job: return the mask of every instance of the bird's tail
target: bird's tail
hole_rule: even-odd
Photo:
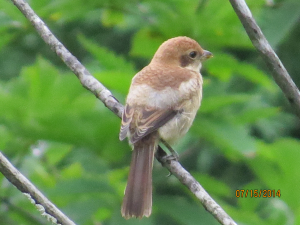
[[[128,181],[122,206],[121,212],[123,217],[127,219],[134,217],[141,218],[144,216],[149,217],[151,213],[152,209],[152,174],[153,162],[154,154],[158,144],[158,140],[156,132],[148,135],[142,139],[133,144],[133,150]]]

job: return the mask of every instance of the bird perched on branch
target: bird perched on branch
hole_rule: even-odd
[[[154,155],[160,140],[172,144],[187,133],[194,120],[196,113],[200,106],[202,97],[202,77],[200,73],[202,62],[213,56],[209,51],[203,50],[201,46],[193,39],[186,37],[177,37],[165,41],[158,49],[149,65],[145,67],[133,77],[123,113],[120,133],[119,138],[122,140],[128,137],[133,149],[129,175],[121,212],[123,217],[127,219],[133,217],[141,218],[150,216],[152,209],[152,171]]]

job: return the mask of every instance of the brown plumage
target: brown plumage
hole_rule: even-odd
[[[128,137],[133,149],[129,175],[121,212],[123,217],[127,219],[133,217],[137,217],[150,216],[152,208],[152,171],[154,154],[158,145],[159,139],[163,139],[170,144],[182,137],[189,129],[195,117],[197,111],[200,106],[202,95],[202,78],[200,73],[200,69],[204,60],[212,57],[211,53],[202,49],[196,41],[186,37],[176,37],[168,40],[161,45],[155,54],[150,64],[137,73],[132,80],[131,86],[127,97],[126,104],[122,117],[122,122],[120,134],[120,141]]]

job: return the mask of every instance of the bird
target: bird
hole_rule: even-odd
[[[202,100],[202,87],[203,81],[200,71],[202,66],[202,62],[212,57],[212,53],[202,48],[197,41],[185,36],[180,36],[168,40],[162,43],[154,55],[150,63],[133,77],[127,97],[122,117],[121,127],[119,137],[121,141],[128,137],[129,143],[133,148],[128,180],[121,209],[121,214],[126,219],[135,218],[150,217],[152,210],[152,174],[154,155],[157,149],[159,142],[163,141],[169,144],[173,144],[187,133],[193,122]]]

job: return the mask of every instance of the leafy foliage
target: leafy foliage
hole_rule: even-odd
[[[215,0],[206,1],[186,0],[105,1],[77,0],[31,0],[30,4],[49,26],[55,34],[118,99],[123,102],[133,75],[148,63],[158,46],[168,38],[181,35],[189,36],[199,41],[204,48],[213,52],[214,58],[206,62],[202,71],[204,78],[204,96],[199,113],[189,133],[174,147],[180,154],[182,163],[238,224],[300,224],[300,196],[297,190],[300,186],[298,168],[300,143],[299,138],[300,125],[299,119],[295,117],[253,47],[228,1],[222,2]],[[166,179],[167,171],[155,162],[153,175],[154,189],[153,214],[150,218],[125,221],[119,213],[127,176],[130,159],[130,148],[126,143],[118,142],[119,120],[91,94],[80,86],[78,81],[40,39],[30,24],[8,0],[0,1],[0,7],[4,9],[0,15],[0,149],[41,191],[78,224],[217,224],[214,218],[206,212],[197,200],[172,176]],[[267,37],[299,85],[299,62],[299,20],[300,2],[296,0],[279,0],[270,5],[270,1],[246,1]],[[1,224],[47,224],[25,197],[12,187],[4,177],[0,174],[0,212]],[[280,197],[236,197],[236,190],[280,190]]]

